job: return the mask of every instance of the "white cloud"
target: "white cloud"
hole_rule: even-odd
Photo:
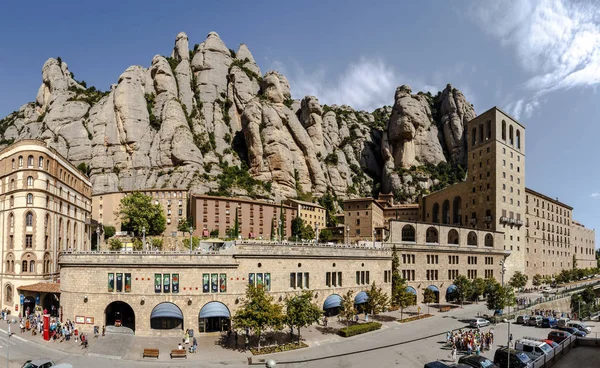
[[[590,193],[590,197],[595,198],[600,198],[600,193],[596,192],[595,192],[591,194]]]
[[[512,1],[481,2],[474,9],[475,16],[482,28],[501,40],[503,45],[514,50],[523,69],[532,76],[522,85],[531,94],[530,101],[519,100],[513,103],[514,115],[524,114],[530,116],[539,105],[539,97],[548,92],[582,86],[594,86],[600,83],[600,9],[594,4],[583,1],[575,2],[564,0],[510,0]]]
[[[358,110],[372,111],[384,105],[393,105],[395,91],[398,86],[405,84],[410,85],[414,93],[421,91],[429,91],[435,94],[442,89],[433,85],[424,83],[401,75],[392,67],[380,59],[363,57],[351,64],[340,74],[336,76],[331,74],[328,70],[321,68],[307,73],[300,65],[295,65],[291,68],[287,65],[279,61],[274,61],[271,66],[279,71],[287,77],[290,83],[293,98],[302,98],[308,95],[316,96],[322,104],[346,104]]]

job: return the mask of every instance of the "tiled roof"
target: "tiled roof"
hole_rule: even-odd
[[[39,292],[48,293],[60,293],[60,283],[42,282],[38,283],[29,285],[24,285],[17,288],[18,290],[23,291]]]

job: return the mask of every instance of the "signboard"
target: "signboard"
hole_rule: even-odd
[[[256,276],[256,284],[257,288],[258,286],[262,286],[263,284],[263,274],[261,273],[257,273]]]
[[[36,293],[35,295],[35,299],[36,305],[40,306],[39,305],[41,304],[40,301],[41,298],[40,293]]]
[[[85,324],[85,316],[76,316],[75,319],[75,323]]]
[[[131,292],[131,273],[125,273],[125,292],[127,293]]]
[[[155,274],[154,280],[155,288],[155,293],[160,293],[162,289],[162,275],[160,274]]]
[[[202,280],[203,284],[203,293],[207,293],[210,291],[209,286],[209,279],[210,275],[208,274],[203,274]]]
[[[118,292],[122,292],[123,290],[123,274],[121,273],[117,273],[116,276],[116,291]]]
[[[20,304],[23,304],[24,302],[25,297],[24,294],[20,294]]]
[[[94,318],[92,317],[85,317],[85,323],[88,324],[93,324],[94,322]]]
[[[254,286],[255,284],[255,275],[254,273],[250,273],[248,279],[250,285]]]
[[[265,273],[264,276],[264,286],[266,291],[270,291],[271,287],[271,284],[270,273]]]
[[[212,275],[211,273],[211,292],[213,293],[217,293],[218,291],[218,275],[217,273],[213,273]]]
[[[113,292],[114,290],[114,273],[108,273],[108,292]]]
[[[178,293],[179,291],[179,274],[172,274],[172,293]]]
[[[227,290],[227,279],[226,274],[220,274],[219,277],[219,283],[220,289],[218,290],[222,293],[226,292]]]
[[[170,291],[170,274],[163,274],[163,292],[165,293],[169,293]]]

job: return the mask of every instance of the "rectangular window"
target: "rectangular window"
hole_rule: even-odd
[[[360,271],[356,271],[356,284],[359,285],[360,283]],[[404,270],[403,271],[404,273]]]
[[[257,273],[256,276],[256,285],[257,287],[261,286],[262,288],[263,284],[263,274],[261,273]]]
[[[124,291],[127,293],[131,292],[131,273],[125,273],[125,287]]]
[[[114,273],[108,273],[108,292],[113,292],[114,290]]]
[[[170,283],[171,285],[170,278],[170,274],[163,274],[163,292],[166,293],[170,293]]]
[[[298,272],[296,278],[296,287],[298,288],[302,288],[303,284],[303,274],[300,272]]]
[[[26,237],[26,248],[32,248],[33,245],[32,240],[32,234],[27,234]]]
[[[226,274],[223,274],[223,273],[219,275],[219,292],[223,293],[227,292],[227,278]],[[175,275],[173,275],[173,292],[175,292]]]
[[[336,272],[332,272],[331,275],[331,279],[332,279],[331,281],[333,287],[337,286],[337,276]]]
[[[216,273],[212,273],[211,276],[211,293],[217,293],[218,291],[218,274]]]
[[[366,272],[366,284],[370,284],[369,277],[369,273],[371,272],[367,271]]]
[[[270,273],[265,273],[264,276],[264,286],[266,291],[270,291],[271,289],[271,278]]]
[[[155,286],[155,293],[161,293],[162,289],[162,274],[155,274],[154,280]]]
[[[296,288],[296,273],[290,273],[290,288]]]
[[[364,285],[365,283],[365,272],[363,271],[361,271],[361,283],[359,283]]]
[[[116,276],[116,291],[118,292],[122,292],[123,290],[123,274],[121,273],[117,273]]]
[[[249,285],[255,286],[255,275],[254,273],[250,273],[248,277]]]
[[[326,286],[330,287],[331,285],[331,274],[330,272],[326,272]]]
[[[306,272],[304,274],[304,288],[308,289],[309,287],[309,274],[310,273]]]

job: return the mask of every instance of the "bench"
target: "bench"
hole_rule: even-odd
[[[451,307],[450,307],[446,306],[448,307],[443,307],[439,309],[439,312],[447,312],[451,310]]]
[[[158,359],[159,357],[159,349],[154,348],[146,349],[146,347],[143,351],[143,358],[146,357],[154,357]]]
[[[173,349],[170,354],[171,358],[171,359],[176,358],[187,358],[186,350],[184,349]]]

